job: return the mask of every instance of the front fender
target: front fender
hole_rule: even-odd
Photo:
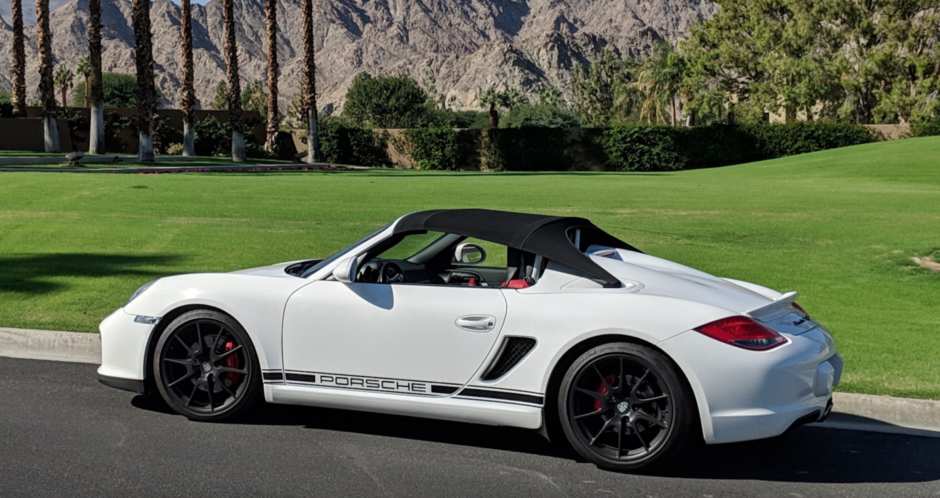
[[[128,314],[162,318],[183,307],[198,307],[215,308],[231,316],[244,327],[254,345],[262,369],[276,369],[282,367],[281,348],[281,331],[284,307],[288,297],[309,281],[294,277],[274,277],[240,274],[191,274],[160,279],[133,301],[124,307],[124,311]]]

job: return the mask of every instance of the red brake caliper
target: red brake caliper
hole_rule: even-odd
[[[606,383],[601,383],[597,390],[597,392],[603,395],[609,394],[607,384],[614,385],[615,379],[616,381],[615,375],[612,374],[605,377]],[[602,410],[602,402],[596,398],[593,403],[595,410]]]
[[[239,361],[236,355],[233,354],[225,358],[226,366],[230,368],[239,368]],[[240,377],[240,374],[234,373],[229,372],[224,374],[233,385],[237,382]],[[234,347],[234,343],[230,341],[227,341],[224,348],[225,352],[231,351]]]

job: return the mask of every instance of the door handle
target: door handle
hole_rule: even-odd
[[[496,317],[485,315],[469,315],[457,318],[455,322],[456,326],[462,329],[473,332],[487,332],[493,330],[496,324]]]

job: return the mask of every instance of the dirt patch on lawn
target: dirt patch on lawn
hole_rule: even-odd
[[[919,266],[926,269],[936,272],[940,273],[940,262],[935,261],[933,256],[929,256],[917,257],[912,257],[911,260]]]

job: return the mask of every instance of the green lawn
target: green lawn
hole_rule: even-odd
[[[847,361],[842,390],[940,399],[940,274],[914,266],[910,257],[940,251],[940,138],[926,138],[867,145],[740,166],[666,174],[557,173],[553,174],[446,174],[394,171],[364,171],[333,173],[140,175],[52,175],[37,173],[0,173],[0,326],[90,331],[138,286],[158,276],[186,272],[223,271],[329,254],[404,212],[443,207],[481,207],[584,216],[641,249],[722,276],[758,282],[783,291],[799,290],[801,304],[832,330]]]

